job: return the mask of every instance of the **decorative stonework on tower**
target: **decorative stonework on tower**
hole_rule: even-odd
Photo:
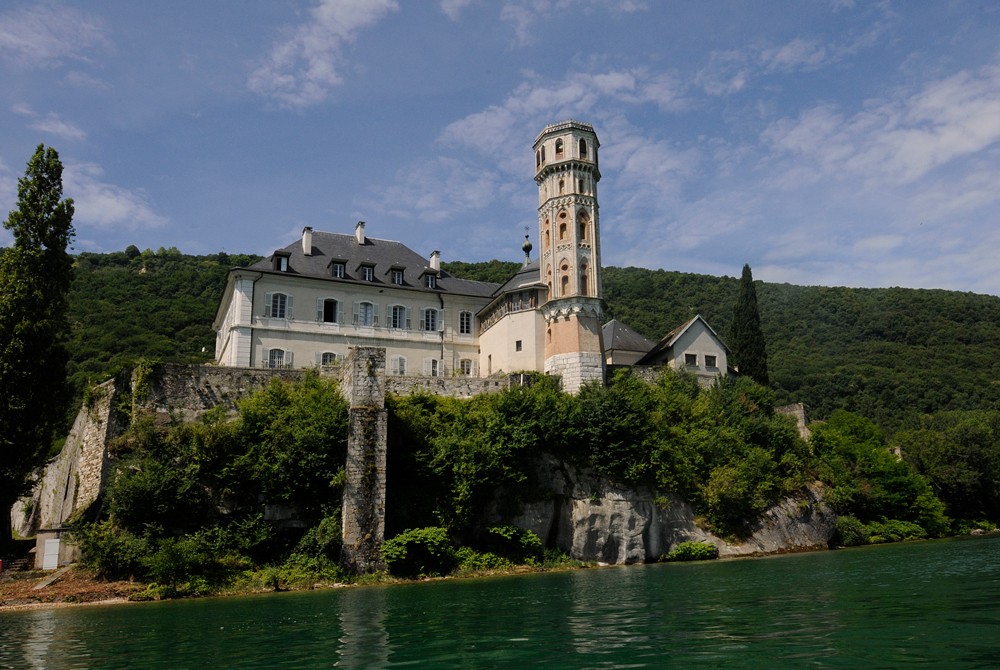
[[[534,142],[536,170],[535,180],[539,190],[540,279],[548,286],[548,301],[540,308],[546,322],[545,353],[545,372],[561,376],[564,390],[575,394],[585,382],[604,379],[604,363],[601,333],[603,316],[597,183],[601,177],[598,165],[599,141],[591,125],[572,120],[546,126]]]

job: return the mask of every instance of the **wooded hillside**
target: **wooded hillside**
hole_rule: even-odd
[[[757,294],[768,351],[770,377],[781,402],[806,402],[814,419],[827,417],[836,409],[848,409],[891,429],[912,425],[916,414],[955,409],[1000,409],[1000,297],[936,290],[807,287],[757,282]],[[87,382],[99,382],[144,356],[167,362],[204,362],[212,359],[215,339],[211,327],[228,269],[258,260],[248,255],[189,256],[174,249],[141,252],[132,246],[127,251],[105,254],[83,253],[76,257],[76,272],[69,300],[72,325],[71,376],[79,391]],[[739,279],[635,268],[604,268],[604,286],[608,318],[616,318],[654,341],[699,312],[727,339],[738,290]],[[461,277],[498,281],[520,267],[517,263],[444,263],[443,268]]]

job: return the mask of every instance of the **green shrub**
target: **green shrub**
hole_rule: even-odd
[[[516,565],[510,560],[491,552],[480,552],[470,547],[462,547],[457,550],[456,554],[458,562],[458,566],[460,570],[469,572],[480,571],[505,570],[513,568]]]
[[[407,530],[383,543],[382,554],[390,574],[403,577],[411,577],[443,575],[450,573],[457,565],[458,559],[446,529],[439,527],[428,527]]]
[[[715,545],[705,542],[689,541],[685,541],[680,543],[662,558],[662,560],[672,562],[704,560],[710,560],[717,559],[719,555],[719,550]]]
[[[926,538],[927,534],[923,527],[913,522],[897,520],[882,520],[884,521],[868,523],[866,528],[871,543],[876,544]]]
[[[840,546],[845,547],[865,545],[870,543],[869,533],[865,525],[855,517],[848,515],[838,516],[836,523],[835,531],[829,542],[830,546]]]
[[[538,565],[543,559],[543,546],[541,540],[534,532],[509,524],[493,525],[487,529],[485,541],[487,551],[498,555],[516,564]]]
[[[107,579],[125,579],[142,576],[145,572],[141,562],[149,550],[148,541],[117,527],[111,520],[98,523],[73,526],[72,535],[80,547],[83,564],[96,572],[99,577]]]
[[[326,556],[312,556],[299,553],[292,553],[278,570],[276,590],[280,587],[311,588],[316,584],[322,582],[334,583],[342,580],[344,576],[340,568],[334,560]]]

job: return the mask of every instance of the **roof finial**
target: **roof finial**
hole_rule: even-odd
[[[533,247],[531,243],[528,231],[529,231],[529,227],[525,225],[525,240],[522,245],[522,249],[525,253],[524,266],[530,265],[530,253]]]

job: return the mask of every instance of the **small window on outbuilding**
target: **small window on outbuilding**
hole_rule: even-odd
[[[685,366],[697,367],[697,354],[687,353],[685,355]]]
[[[705,355],[705,366],[709,368],[717,368],[717,357],[713,355]]]

